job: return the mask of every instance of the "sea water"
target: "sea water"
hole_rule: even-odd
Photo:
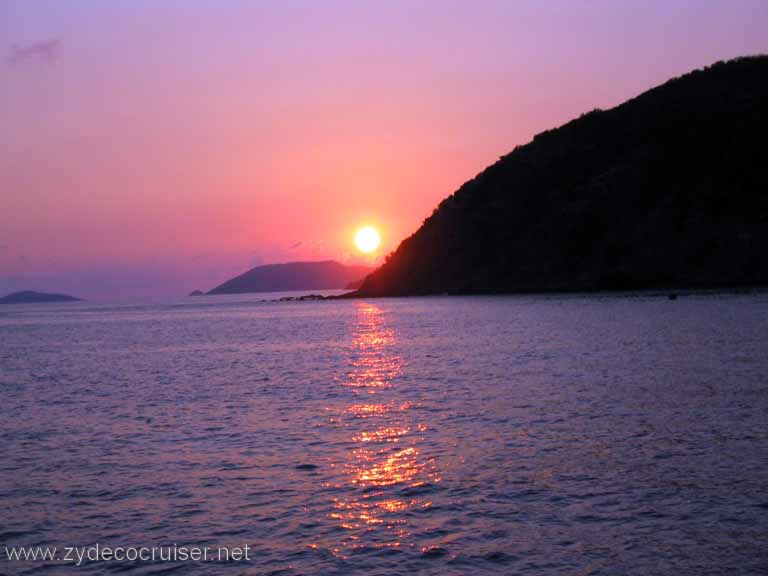
[[[0,548],[0,573],[103,574],[383,574],[764,574],[768,572],[768,295],[693,294],[673,300],[651,294],[598,296],[445,297],[262,303],[263,295],[199,297],[161,305],[58,304],[6,306],[0,309]],[[249,548],[248,560],[85,560],[78,565],[61,557],[65,547],[156,547]],[[57,547],[55,560],[7,560],[8,548]]]

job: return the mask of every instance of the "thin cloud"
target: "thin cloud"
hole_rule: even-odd
[[[303,242],[300,241],[294,244],[289,247],[289,250],[294,250],[302,246]]]
[[[54,62],[58,56],[60,50],[61,42],[59,39],[52,39],[24,46],[12,45],[8,59],[8,63],[13,66],[22,64],[36,62],[46,62],[50,64]]]

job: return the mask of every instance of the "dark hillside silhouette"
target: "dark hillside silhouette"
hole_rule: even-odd
[[[13,304],[36,303],[61,302],[68,302],[81,301],[81,299],[69,295],[53,293],[49,293],[30,291],[19,291],[0,297],[0,304]]]
[[[519,146],[445,199],[415,234],[403,241],[387,262],[368,277],[355,295],[366,296],[453,293],[620,289],[662,287],[706,287],[768,284],[768,56],[755,56],[720,63],[669,81],[608,111],[594,110],[556,129],[539,134],[529,144]]]
[[[212,289],[208,294],[229,294],[259,292],[271,292],[301,290],[343,289],[352,282],[361,279],[371,272],[371,268],[364,266],[346,266],[334,261],[321,261],[319,262],[297,262],[259,266],[251,269],[244,273]]]

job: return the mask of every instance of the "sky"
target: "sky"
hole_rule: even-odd
[[[609,108],[670,78],[726,58],[768,52],[768,0],[514,1],[169,0],[1,0],[0,5],[0,143],[0,294],[23,289],[64,292],[95,300],[120,301],[180,297],[194,289],[206,290],[253,266],[266,263],[324,259],[375,264],[418,228],[439,202],[488,165],[535,135],[596,107]],[[353,234],[363,224],[373,224],[382,234],[382,248],[371,257],[355,253]]]

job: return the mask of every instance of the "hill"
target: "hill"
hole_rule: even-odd
[[[768,145],[768,56],[755,56],[719,63],[672,80],[609,110],[594,110],[558,128],[537,135],[530,143],[516,148],[444,200],[416,233],[402,242],[381,267],[369,276],[354,295],[375,296],[444,293],[486,293],[650,288],[655,287],[712,287],[768,284]]]
[[[208,294],[230,294],[256,292],[277,292],[281,291],[343,289],[351,283],[359,280],[371,272],[371,268],[363,266],[346,266],[334,261],[323,261],[319,262],[298,262],[260,266],[254,268],[212,289]]]
[[[64,294],[46,293],[31,291],[21,291],[12,293],[0,298],[0,304],[42,303],[49,302],[64,302],[81,301],[81,299]]]

